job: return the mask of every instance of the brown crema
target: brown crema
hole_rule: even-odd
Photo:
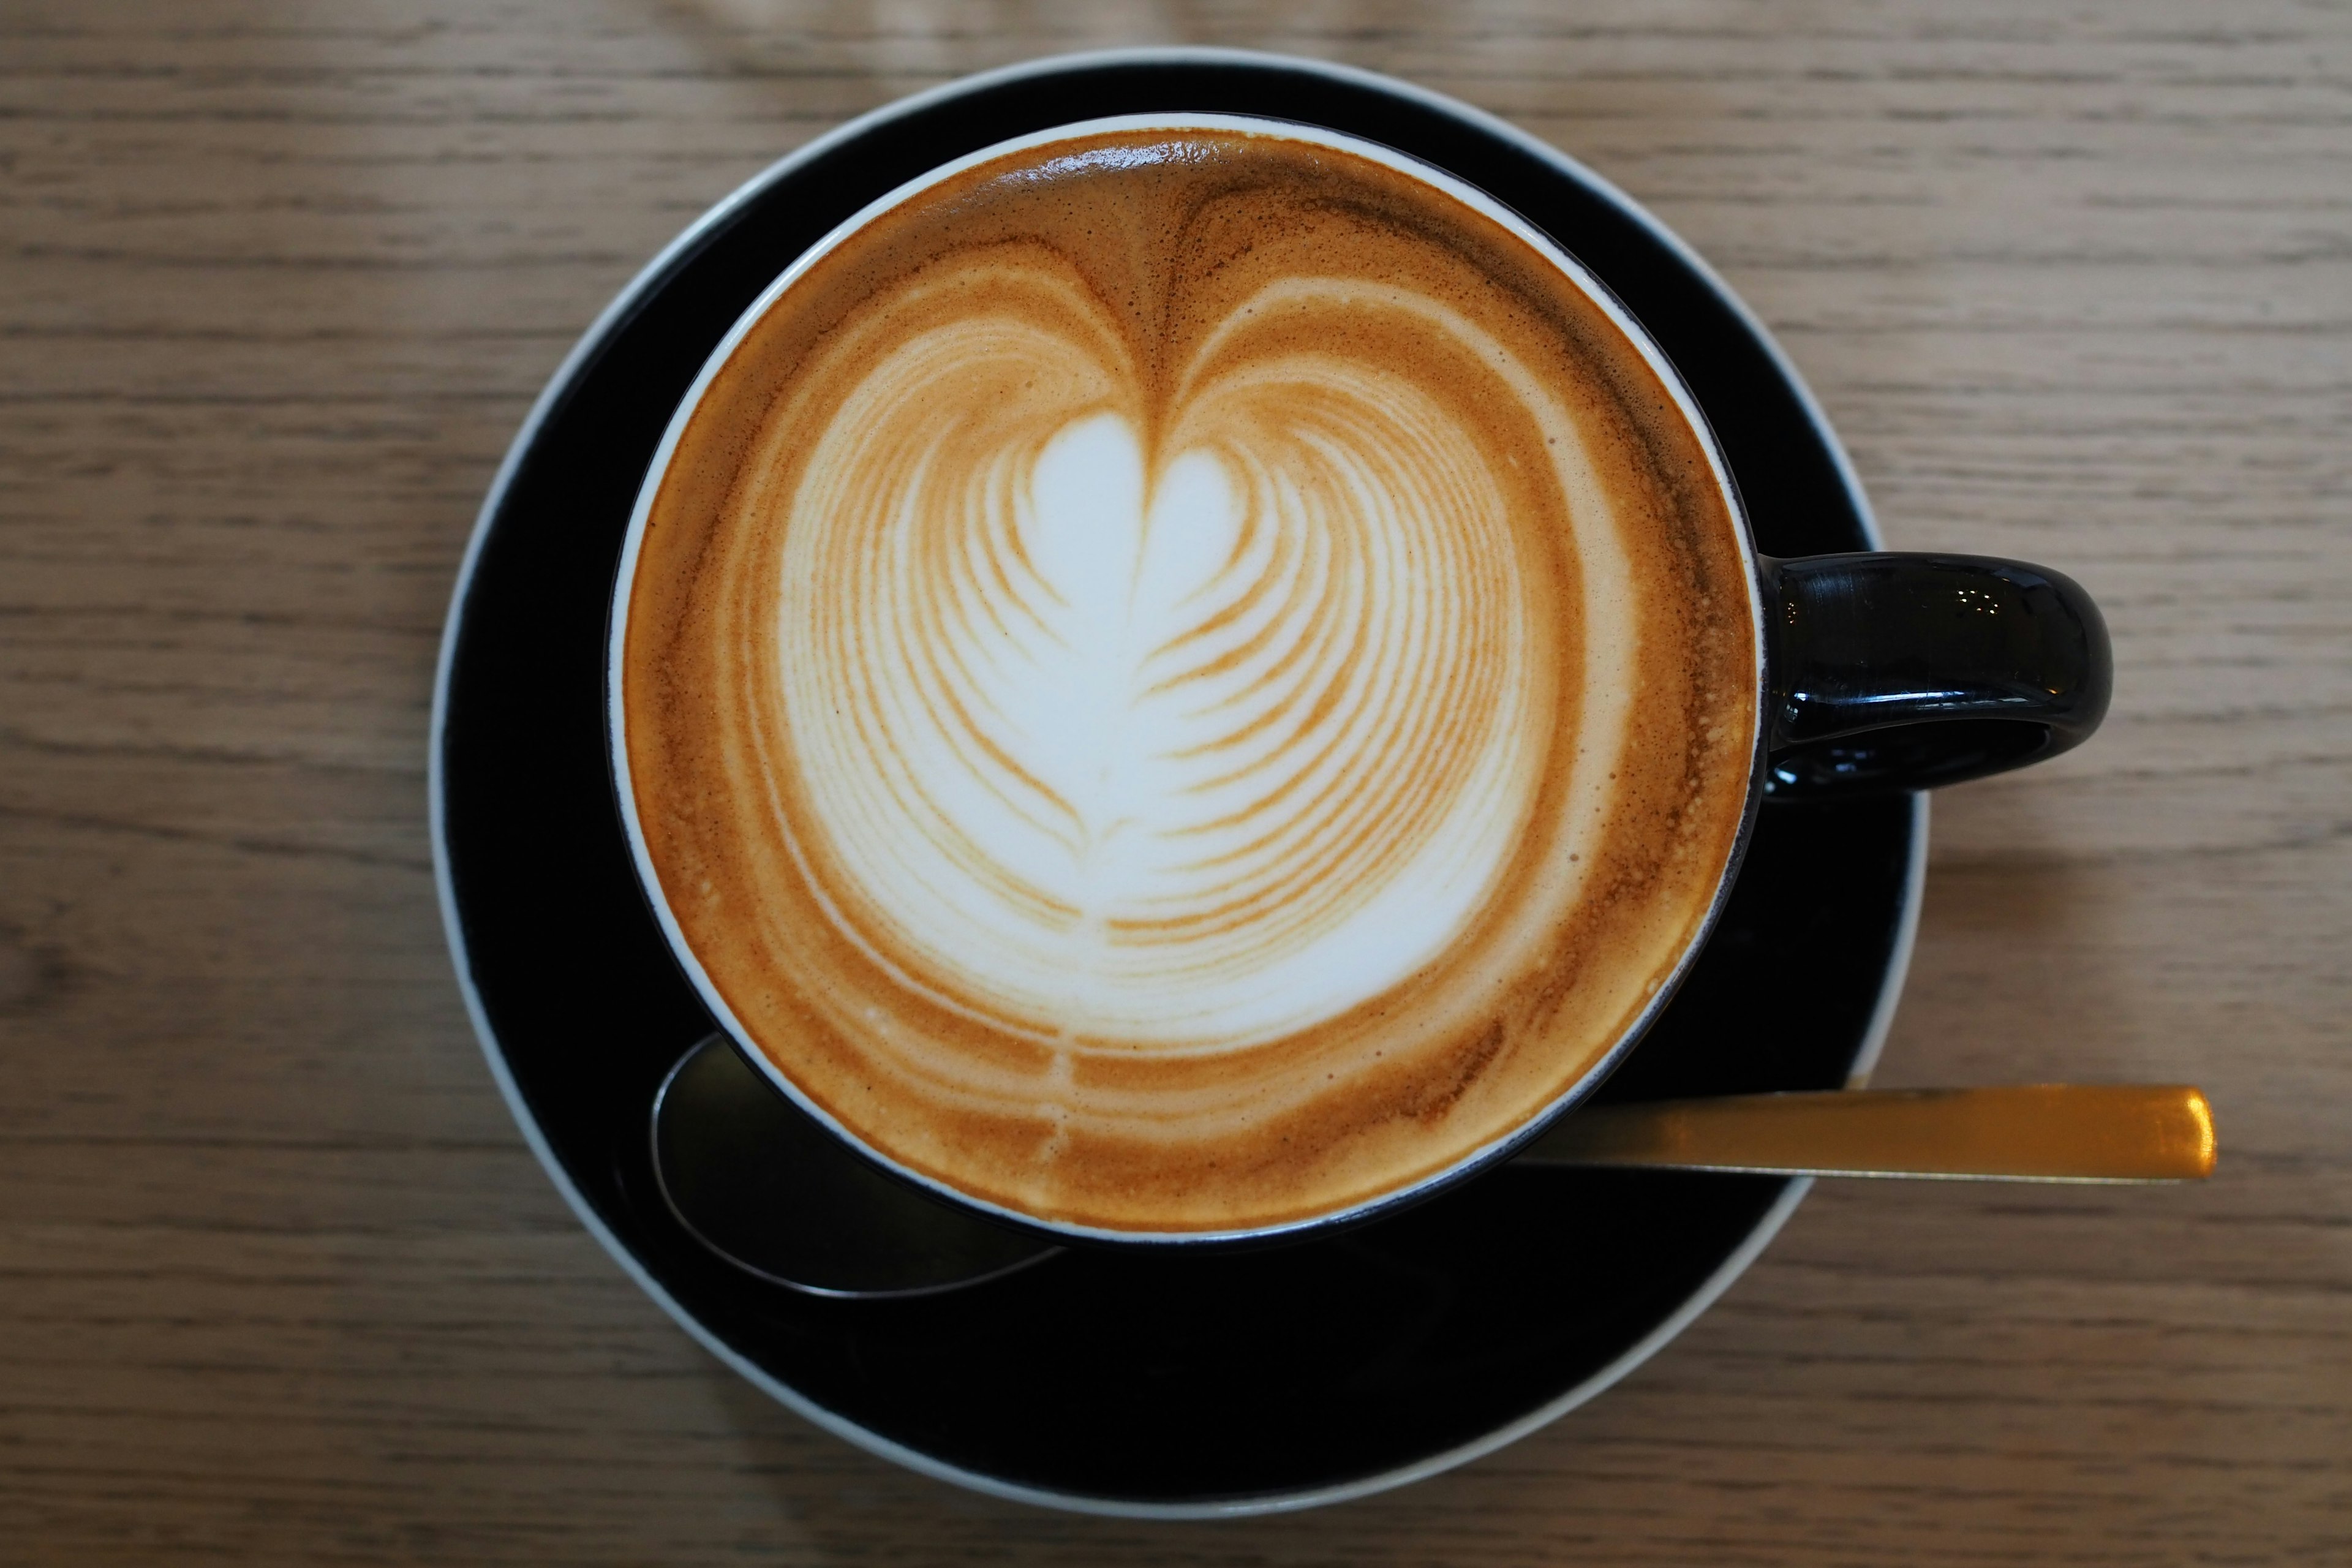
[[[1759,724],[1753,596],[1734,515],[1678,403],[1606,310],[1508,226],[1407,172],[1320,142],[1203,127],[1092,132],[1016,151],[929,184],[843,237],[777,293],[707,383],[652,493],[626,596],[616,694],[627,786],[659,890],[705,979],[746,1038],[813,1104],[890,1162],[984,1203],[1066,1227],[1140,1236],[1260,1230],[1355,1208],[1439,1173],[1543,1112],[1633,1028],[1704,926],[1743,825]]]

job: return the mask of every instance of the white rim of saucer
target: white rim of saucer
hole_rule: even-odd
[[[1144,1519],[1213,1519],[1297,1510],[1368,1496],[1441,1473],[1500,1449],[1568,1414],[1625,1378],[1711,1307],[1761,1254],[1811,1189],[1812,1177],[1794,1177],[1738,1248],[1664,1321],[1602,1368],[1538,1408],[1461,1446],[1382,1473],[1321,1487],[1202,1503],[1153,1503],[1097,1497],[1021,1485],[940,1460],[847,1420],[781,1381],[719,1338],[677,1300],[609,1228],[573,1183],[520,1091],[473,979],[446,843],[444,746],[451,679],[464,606],[488,534],[524,456],[585,362],[674,260],[773,183],[827,153],[890,121],[961,96],[1027,79],[1112,64],[1269,66],[1315,74],[1421,104],[1517,148],[1603,197],[1701,278],[1761,344],[1830,456],[1872,549],[1884,548],[1883,537],[1859,476],[1809,385],[1759,317],[1701,256],[1626,194],[1581,163],[1494,114],[1433,90],[1360,68],[1268,52],[1205,47],[1147,47],[1061,53],[953,79],[878,107],[825,132],[772,163],[711,206],[645,265],[598,315],[552,374],[510,443],[486,494],[454,581],[436,665],[428,736],[427,806],[437,902],[461,996],[487,1066],[529,1148],[576,1218],[640,1289],[719,1361],[782,1405],[842,1439],[908,1469],[986,1495],[1079,1513]],[[1895,939],[1848,1087],[1865,1085],[1885,1046],[1914,951],[1927,866],[1927,795],[1913,794],[1910,847]]]

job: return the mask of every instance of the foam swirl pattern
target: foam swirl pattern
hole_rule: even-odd
[[[1754,721],[1747,584],[1721,497],[1689,482],[1696,446],[1591,301],[1496,226],[1400,173],[1321,148],[1223,132],[1107,136],[971,171],[868,225],[782,290],[712,381],[653,499],[630,593],[622,678],[628,781],[666,905],[733,1021],[809,1101],[905,1167],[988,1202],[1065,1224],[1129,1233],[1242,1228],[1376,1195],[1510,1130],[1604,1051],[1671,968],[1736,837]]]
[[[1041,331],[1030,313],[976,317],[916,334],[878,359],[817,439],[784,527],[777,644],[785,744],[863,931],[942,995],[1013,1026],[1089,1043],[1187,1048],[1254,1043],[1338,1016],[1436,957],[1478,910],[1525,826],[1553,715],[1530,704],[1530,620],[1502,496],[1478,439],[1403,368],[1307,352],[1275,357],[1188,384],[1150,456],[1121,386],[1131,373],[1090,353],[1105,340]],[[1371,307],[1343,291],[1288,306],[1356,315]]]

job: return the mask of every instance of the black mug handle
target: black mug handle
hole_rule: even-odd
[[[1767,795],[1775,801],[1811,801],[1936,786],[1977,778],[2055,755],[2086,739],[2105,715],[2112,689],[2112,661],[2104,619],[2086,593],[2070,578],[2045,568],[1991,558],[1927,553],[1866,552],[1759,560],[1769,620],[1769,736]]]

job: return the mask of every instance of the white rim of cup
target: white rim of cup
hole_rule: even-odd
[[[1716,924],[1741,862],[1762,791],[1765,731],[1769,727],[1764,605],[1744,506],[1706,418],[1669,359],[1603,282],[1543,232],[1477,187],[1406,153],[1347,133],[1269,117],[1197,113],[1100,116],[999,142],[940,165],[867,204],[795,258],[742,313],[712,352],[674,413],[640,487],[623,547],[608,616],[605,702],[608,755],[633,863],[666,940],[716,1022],[770,1083],[834,1135],[886,1168],[952,1203],[1055,1237],[1163,1249],[1297,1237],[1349,1224],[1423,1197],[1509,1154],[1597,1086],[1639,1040],[1669,1002]],[[1281,1224],[1209,1230],[1140,1230],[1087,1226],[1041,1216],[974,1195],[898,1162],[814,1101],[758,1046],[698,959],[667,900],[641,826],[627,751],[624,668],[635,571],[650,514],[680,439],[705,394],[747,336],[817,263],[872,222],[960,174],[1003,158],[1074,141],[1122,132],[1225,132],[1339,151],[1390,168],[1482,215],[1529,246],[1608,316],[1657,376],[1700,441],[1717,491],[1729,504],[1743,568],[1754,656],[1753,699],[1758,731],[1740,827],[1701,921],[1637,1016],[1570,1086],[1510,1131],[1476,1145],[1420,1179],[1352,1204]]]
[[[1436,1475],[1494,1452],[1559,1419],[1622,1380],[1698,1319],[1760,1255],[1809,1192],[1812,1178],[1794,1178],[1738,1247],[1657,1327],[1598,1372],[1531,1412],[1454,1448],[1378,1474],[1328,1485],[1202,1503],[1147,1503],[1025,1486],[940,1460],[835,1414],[749,1359],[689,1312],[604,1222],[560,1159],[509,1065],[473,976],[446,841],[445,737],[459,630],[477,567],[518,470],[558,403],[593,354],[677,259],[735,212],[807,163],[892,121],[971,93],[1038,77],[1117,65],[1234,66],[1306,72],[1424,106],[1517,150],[1602,198],[1701,279],[1764,350],[1829,455],[1870,548],[1884,548],[1884,539],[1858,474],[1811,388],[1760,319],[1698,253],[1618,187],[1574,158],[1487,110],[1414,84],[1354,67],[1282,54],[1199,46],[1170,46],[1076,52],[1046,57],[953,79],[880,106],[823,134],[771,164],[717,202],[636,272],[573,344],[529,410],[487,490],[453,583],[436,667],[428,738],[427,808],[437,903],[462,1000],[487,1067],[527,1145],[574,1216],[637,1287],[707,1352],[754,1386],[818,1427],[900,1467],[970,1490],[1041,1507],[1109,1517],[1194,1520],[1292,1511],[1366,1497]],[[1913,954],[1923,899],[1929,812],[1927,794],[1912,795],[1910,849],[1892,948],[1848,1084],[1864,1086],[1885,1047]]]

